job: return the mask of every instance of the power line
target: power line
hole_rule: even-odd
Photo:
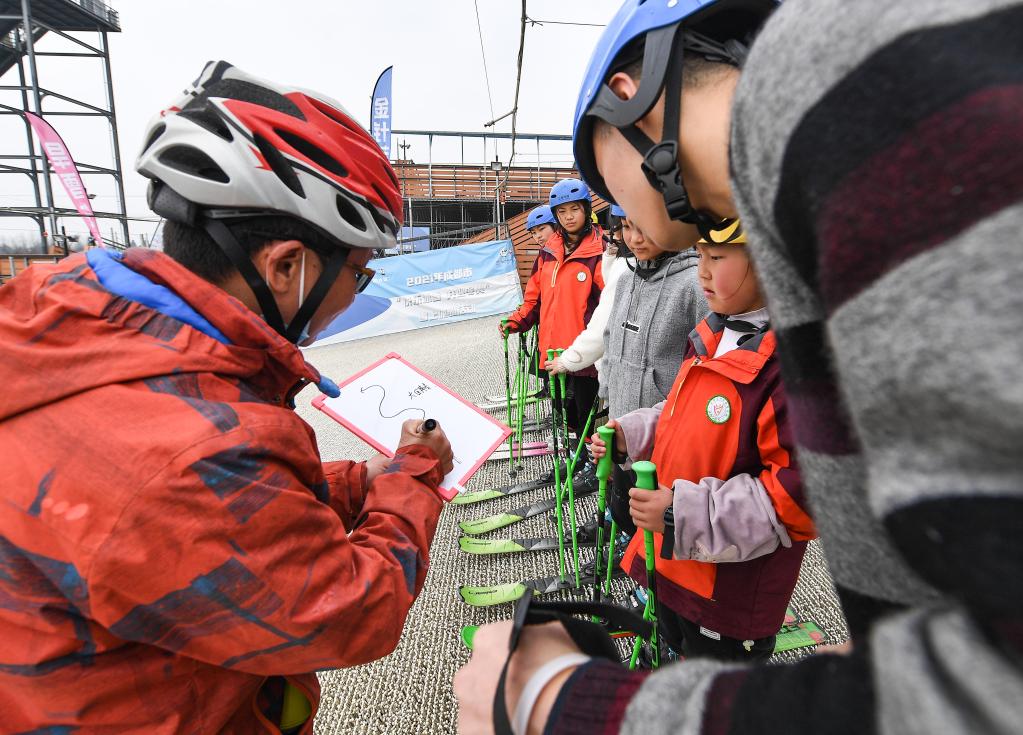
[[[478,6],[478,0],[474,0],[474,3],[482,57],[489,103],[490,107],[491,116],[492,120],[495,116],[487,65],[479,13]]]
[[[591,27],[597,27],[601,28],[606,27],[606,24],[601,24],[577,22],[542,20],[527,18],[526,20],[532,25],[543,25],[547,24],[554,25],[578,26]]]

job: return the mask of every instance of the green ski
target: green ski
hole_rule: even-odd
[[[530,481],[523,482],[492,489],[461,493],[450,501],[450,505],[460,505],[471,504],[539,489],[553,485],[554,481],[553,476]]]
[[[500,529],[526,519],[551,511],[559,506],[556,498],[543,500],[502,513],[471,521],[463,521],[459,523],[460,529],[466,534],[476,535]],[[594,493],[597,488],[583,486],[574,494],[577,498]],[[562,504],[568,499],[562,498]]]
[[[493,554],[516,553],[531,551],[552,550],[560,548],[558,538],[543,538],[483,539],[471,536],[464,536],[459,539],[459,544],[462,551],[473,554]]]
[[[513,602],[521,598],[527,589],[531,589],[535,595],[539,595],[574,588],[574,580],[566,575],[565,577],[555,576],[505,584],[487,587],[478,587],[464,586],[460,587],[459,592],[464,602],[472,606],[483,607]]]

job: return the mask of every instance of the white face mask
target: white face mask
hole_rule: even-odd
[[[305,275],[306,251],[303,247],[301,259],[298,304],[297,310],[301,310],[306,295],[305,288]],[[296,339],[296,345],[303,346],[307,343],[312,341],[309,331],[309,324],[308,321]],[[269,266],[267,266],[264,276],[267,283],[269,283]]]

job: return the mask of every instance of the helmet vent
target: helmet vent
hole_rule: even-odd
[[[367,231],[367,226],[359,212],[353,204],[343,196],[339,194],[336,197],[336,206],[339,214],[344,221],[356,229],[363,232]]]
[[[382,215],[380,213],[374,206],[370,205],[369,210],[377,226],[381,233],[391,232],[392,236],[396,234],[396,229],[393,223]]]
[[[338,177],[348,177],[349,173],[343,165],[329,154],[307,140],[288,131],[275,128],[274,132],[285,142],[300,154]]]
[[[253,134],[253,141],[271,169],[278,177],[292,192],[301,197],[305,198],[305,192],[291,164],[272,144],[259,134]]]
[[[154,129],[142,149],[143,152],[147,151],[166,130],[166,124],[160,122]]]
[[[398,180],[394,172],[392,167],[390,165],[382,166],[384,172],[392,182],[396,188],[400,189],[400,185]]]
[[[346,119],[335,109],[330,105],[324,103],[314,97],[308,98],[318,110],[338,124],[352,132],[363,133],[361,129],[353,126],[352,122]]]
[[[188,105],[178,113],[180,117],[186,118],[208,131],[229,142],[233,141],[233,135],[229,127],[210,105],[206,104],[196,105],[192,104]]]
[[[391,211],[391,209],[388,198],[384,193],[375,183],[371,183],[372,188],[388,211]]]
[[[196,98],[203,101],[207,98],[226,98],[248,103],[271,109],[304,121],[306,117],[295,103],[282,94],[255,83],[233,78],[224,79],[208,84],[203,95]]]
[[[166,166],[196,177],[220,183],[229,183],[230,179],[226,173],[215,161],[202,151],[191,146],[177,145],[167,149],[159,154],[159,161]]]

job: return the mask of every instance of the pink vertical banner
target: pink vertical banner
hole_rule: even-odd
[[[97,245],[102,246],[102,236],[83,182],[76,165],[61,137],[50,124],[35,114],[25,111],[25,115],[37,136],[49,162],[51,168],[60,180],[78,212],[85,222]]]

